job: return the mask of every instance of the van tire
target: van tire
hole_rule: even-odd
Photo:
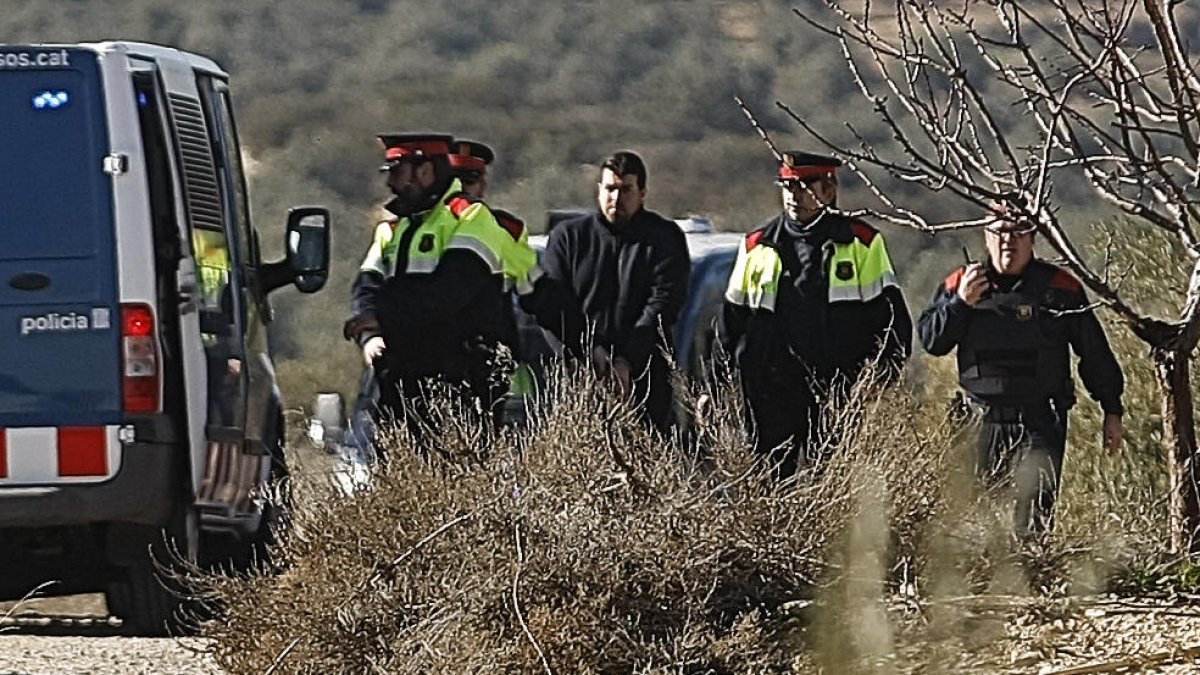
[[[123,634],[141,637],[162,637],[186,635],[196,632],[199,607],[190,599],[188,589],[173,575],[194,569],[199,547],[199,533],[198,516],[192,504],[178,508],[170,526],[160,529],[147,528],[148,538],[143,540],[140,553],[130,557],[134,562],[121,567],[119,577],[108,584],[105,590],[109,613],[122,619]]]

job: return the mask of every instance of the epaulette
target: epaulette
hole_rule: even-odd
[[[959,267],[944,279],[944,287],[947,292],[956,292],[958,287],[965,272],[966,267]]]
[[[508,211],[501,209],[492,209],[492,213],[499,225],[507,231],[514,240],[519,240],[525,229],[525,224],[520,218]]]
[[[752,232],[746,235],[745,242],[747,252],[751,251],[760,244],[765,234],[765,230],[760,229]]]
[[[1082,291],[1082,283],[1069,272],[1060,268],[1056,268],[1055,273],[1049,283],[1050,288],[1061,290],[1073,293],[1078,293]]]
[[[853,236],[867,246],[870,246],[874,238],[878,235],[878,231],[869,225],[860,221],[852,221],[851,228]]]
[[[461,219],[464,212],[472,205],[481,201],[461,192],[446,198],[445,203],[455,217]]]

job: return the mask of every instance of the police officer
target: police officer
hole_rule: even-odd
[[[454,139],[448,159],[452,170],[461,183],[463,192],[473,199],[484,200],[490,184],[489,167],[496,159],[495,151],[483,142],[466,139]],[[516,371],[512,374],[509,387],[512,396],[518,397],[523,403],[529,401],[535,387],[534,373],[530,368],[530,363],[539,368],[534,362],[542,358],[541,354],[526,348],[531,346],[518,339],[516,355],[518,362]],[[528,233],[524,221],[509,211],[489,206],[497,223],[523,244],[527,243]],[[522,321],[529,325],[534,321],[514,303],[513,331],[520,337]]]
[[[199,306],[200,327],[207,363],[209,408],[209,425],[216,427],[232,427],[240,425],[240,411],[236,405],[241,399],[242,348],[236,329],[231,281],[232,264],[227,239],[223,231],[195,228],[193,232],[193,243],[200,289]]]
[[[487,189],[489,185],[488,166],[495,160],[495,154],[492,148],[481,142],[463,139],[456,139],[453,143],[452,151],[449,155],[449,163],[456,177],[460,180],[463,192],[473,199],[481,200],[485,199]]]
[[[506,349],[514,343],[514,333],[508,289],[527,291],[536,277],[536,254],[521,238],[500,227],[485,204],[466,195],[448,160],[453,138],[442,134],[386,134],[379,136],[386,149],[388,184],[396,197],[385,207],[396,217],[379,224],[352,290],[352,317],[346,324],[344,334],[362,347],[365,362],[375,366],[382,410],[405,421],[410,431],[419,437],[428,423],[427,396],[431,379],[451,386],[485,418],[498,421],[507,373],[497,371]]]
[[[805,462],[808,445],[814,441],[822,402],[833,386],[855,381],[866,363],[879,357],[875,373],[886,382],[898,376],[911,347],[911,322],[882,234],[864,223],[836,212],[838,159],[804,152],[785,152],[778,167],[777,183],[781,188],[783,212],[744,236],[728,285],[719,336],[723,348],[739,371],[756,452],[768,459],[781,477],[790,477]]]
[[[450,166],[455,176],[461,183],[463,192],[472,199],[483,201],[490,184],[488,168],[495,159],[495,152],[490,146],[478,141],[462,139],[455,139],[452,144],[452,150],[448,157]],[[489,207],[497,222],[515,237],[527,240],[528,234],[524,221],[509,211]]]
[[[1123,432],[1122,413],[1123,375],[1079,282],[1066,271],[1033,256],[1035,228],[1023,222],[1013,222],[998,209],[996,221],[984,228],[988,260],[957,268],[941,284],[917,323],[924,350],[938,357],[956,349],[960,386],[983,415],[976,466],[978,472],[991,486],[1011,480],[1017,492],[1015,527],[1021,537],[1048,530],[1051,524],[1065,449],[1068,411],[1075,402],[1069,347],[1079,356],[1078,369],[1087,390],[1104,411],[1104,443],[1112,453],[1119,449]]]

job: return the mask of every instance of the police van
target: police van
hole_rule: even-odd
[[[310,294],[325,285],[329,256],[329,211],[318,207],[296,207],[288,213],[284,260],[264,262],[250,212],[227,73],[208,58],[162,46],[125,41],[67,45],[0,45],[0,338],[0,598],[104,591],[110,611],[134,634],[159,635],[176,629],[182,600],[158,573],[171,552],[195,562],[222,560],[244,565],[262,550],[277,511],[263,495],[286,472],[282,404],[267,344],[271,292],[288,285]]]

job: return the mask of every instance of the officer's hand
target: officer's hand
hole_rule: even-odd
[[[1120,449],[1124,431],[1122,416],[1118,414],[1106,414],[1103,423],[1103,434],[1104,444],[1110,454],[1116,454]]]
[[[708,426],[709,420],[711,416],[714,405],[711,398],[708,394],[701,394],[697,399],[695,403],[694,414],[694,418],[696,426],[702,428]]]
[[[621,398],[629,398],[632,394],[632,368],[629,362],[620,356],[613,360],[612,371],[615,376],[614,379],[618,389],[618,393]]]
[[[376,360],[381,357],[386,348],[384,338],[380,336],[376,336],[367,340],[363,345],[362,349],[365,362],[368,366],[373,365]]]
[[[980,263],[972,263],[966,267],[957,289],[957,295],[969,306],[975,306],[990,289],[991,284],[988,280],[984,265]]]
[[[610,356],[607,350],[601,346],[597,346],[592,348],[590,356],[593,369],[601,378],[607,377],[610,372]]]

